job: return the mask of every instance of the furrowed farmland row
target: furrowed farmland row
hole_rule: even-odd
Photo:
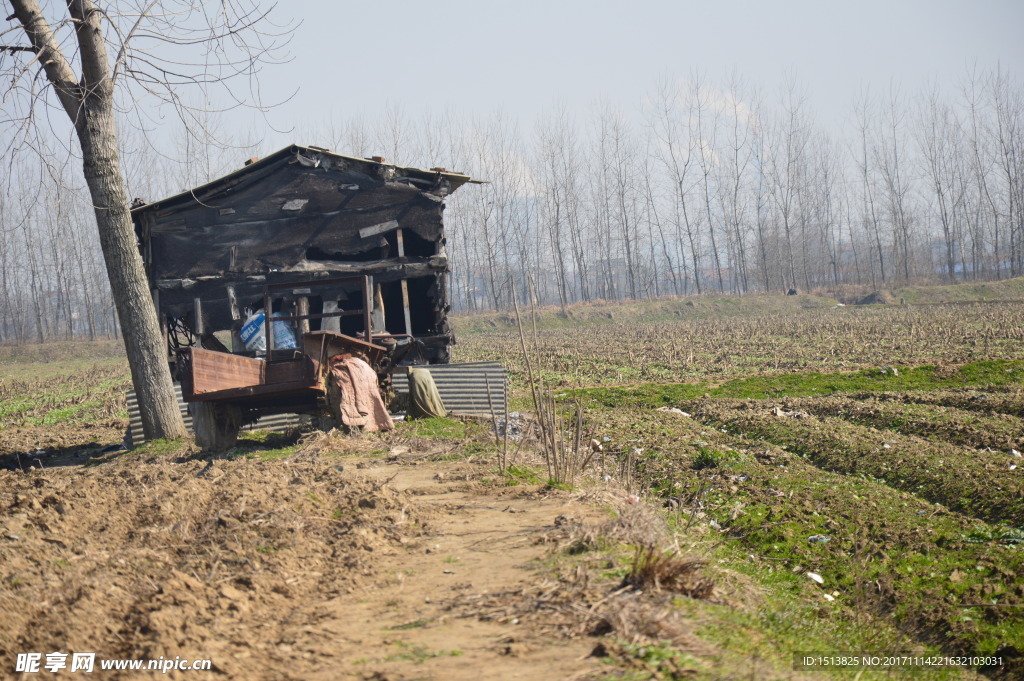
[[[787,413],[779,416],[768,402],[722,400],[693,403],[690,408],[698,417],[712,425],[766,440],[805,456],[816,465],[824,469],[845,474],[865,474],[884,481],[889,485],[986,521],[996,523],[1004,521],[1019,524],[1024,516],[1024,474],[1019,470],[1007,470],[1012,463],[1006,453],[968,450],[950,445],[848,423],[842,419]]]
[[[932,405],[949,407],[992,415],[1002,414],[1024,418],[1024,396],[1021,392],[1020,385],[1006,386],[1004,390],[989,388],[984,391],[972,390],[944,391],[937,392],[891,393],[886,392],[876,393],[850,394],[852,399],[873,398],[883,401],[905,401],[923,405]]]
[[[1024,550],[1012,540],[1024,541],[1024,535],[1002,534],[1005,530],[938,507],[875,480],[823,471],[805,460],[768,442],[722,433],[694,420],[670,414],[602,411],[600,418],[614,439],[642,449],[637,465],[645,480],[677,506],[679,526],[702,526],[743,547],[752,562],[773,572],[780,587],[821,600],[823,617],[850,619],[858,631],[871,631],[871,618],[893,616],[920,641],[941,644],[950,654],[1024,650],[1024,625],[1019,615],[1024,604],[1024,587],[1018,577],[1024,570]],[[1001,678],[1011,679],[1024,670],[1024,662],[1019,655]],[[821,576],[825,583],[819,588],[806,577],[809,571]],[[877,640],[872,644],[882,646],[893,642]]]
[[[959,446],[977,448],[989,448],[1001,450],[1024,449],[1024,420],[1018,417],[999,413],[988,415],[947,406],[907,403],[914,398],[904,395],[882,400],[866,396],[859,399],[839,396],[822,398],[790,399],[784,401],[782,408],[788,411],[804,411],[819,417],[837,417],[859,425],[885,429],[934,441],[951,443]]]
[[[633,315],[604,319],[602,323],[566,328],[568,323],[545,313],[538,324],[535,354],[544,359],[550,385],[576,386],[629,382],[661,382],[697,378],[726,378],[742,375],[796,371],[840,371],[858,368],[931,364],[962,364],[991,358],[1024,359],[1024,306],[1014,303],[955,306],[848,308],[830,309],[823,305],[810,309],[794,308],[783,314],[773,308],[777,301],[766,300],[758,314],[746,307],[741,315],[707,316],[700,306],[679,312],[671,321],[655,321]],[[512,371],[524,371],[514,317],[501,316],[484,321],[472,318],[460,321],[461,344],[455,350],[456,361],[473,361],[501,356],[507,358]],[[532,319],[526,313],[523,324],[530,330]],[[617,308],[605,314],[621,314]]]

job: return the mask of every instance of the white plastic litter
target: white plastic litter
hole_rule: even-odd
[[[678,408],[674,407],[660,407],[657,409],[658,411],[672,413],[684,416],[688,418],[692,416],[688,413]]]
[[[819,584],[823,584],[824,582],[823,577],[817,573],[811,572],[806,572],[807,577]]]

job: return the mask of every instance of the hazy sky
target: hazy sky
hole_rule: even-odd
[[[501,108],[530,128],[540,113],[560,101],[581,118],[602,98],[629,112],[636,111],[662,78],[686,78],[694,68],[703,71],[711,82],[723,87],[731,69],[759,88],[770,103],[790,73],[797,78],[821,124],[839,124],[857,93],[867,87],[883,95],[893,82],[905,92],[914,92],[931,80],[949,86],[973,64],[986,69],[998,63],[1019,78],[1024,69],[1024,0],[679,0],[622,2],[567,0],[501,2],[441,0],[430,2],[351,2],[332,0],[303,0],[279,4],[280,17],[291,11],[302,21],[293,43],[294,62],[269,71],[263,82],[272,94],[299,87],[297,97],[270,116],[276,126],[360,113],[372,118],[390,102],[412,118],[421,112],[449,110],[460,115],[487,114]],[[267,144],[285,144],[293,136],[269,134]]]

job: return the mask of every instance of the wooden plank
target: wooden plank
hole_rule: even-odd
[[[200,337],[204,335],[205,331],[203,319],[202,302],[200,298],[196,297],[194,300],[194,309],[193,314],[194,326],[193,331],[196,336]]]
[[[291,383],[314,380],[316,374],[315,360],[301,355],[298,359],[265,363],[264,382],[268,385],[272,385],[284,383]]]
[[[364,315],[365,335],[365,341],[372,344],[372,312],[373,302],[372,298],[373,292],[373,278],[364,274],[363,278],[363,297],[364,307],[363,311]]]
[[[402,298],[405,329],[407,335],[413,335],[411,320],[408,285],[407,280],[403,278],[400,282],[400,286]],[[397,249],[397,254],[400,259],[404,259],[405,255],[403,229],[396,229]]]
[[[272,310],[272,299],[269,292],[269,287],[265,289],[264,298],[264,305],[263,309],[265,333],[266,355],[269,359],[272,355],[275,346],[274,339],[274,330]]]
[[[301,340],[304,353],[312,359],[321,363],[336,354],[355,351],[366,355],[372,364],[378,363],[386,352],[386,348],[380,345],[367,343],[360,339],[330,331],[319,331],[304,335]]]
[[[392,220],[388,221],[359,229],[359,236],[364,239],[372,236],[379,235],[397,228],[399,224],[397,220]]]
[[[408,283],[406,279],[402,279],[400,283],[403,305],[404,321],[405,333],[410,336],[414,335],[411,322],[411,316],[409,298]]]
[[[296,302],[296,309],[297,323],[298,335],[301,336],[310,332],[309,311],[309,298],[306,296],[300,296]]]
[[[202,401],[252,397],[256,395],[272,395],[276,392],[286,392],[300,389],[317,387],[317,364],[314,360],[304,356],[297,359],[272,362],[227,353],[210,351],[193,347],[189,352],[187,366],[191,367],[190,375],[186,377],[185,384],[192,385],[192,392],[184,396],[191,401]]]

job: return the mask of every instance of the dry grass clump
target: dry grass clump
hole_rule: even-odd
[[[296,443],[295,453],[292,458],[297,460],[308,459],[314,459],[323,454],[335,452],[342,448],[342,441],[344,436],[335,429],[328,431],[316,430],[302,436]]]
[[[297,460],[313,460],[325,455],[335,455],[354,456],[368,453],[381,448],[383,444],[381,440],[366,436],[361,432],[346,433],[339,429],[333,428],[327,431],[316,430],[300,435],[296,435],[295,449],[291,458]]]
[[[703,560],[682,555],[675,551],[665,551],[651,544],[636,546],[631,572],[623,580],[623,584],[647,591],[666,591],[683,595],[697,599],[707,599],[712,596],[714,589],[714,581],[703,573],[702,569],[705,564]]]
[[[605,637],[605,641],[617,641],[637,645],[664,642],[679,646],[692,647],[701,643],[691,633],[685,619],[664,594],[638,590],[631,585],[622,586],[611,590],[589,570],[578,566],[562,571],[555,580],[545,579],[503,592],[477,595],[463,594],[449,601],[448,608],[460,616],[500,622],[527,621],[531,631],[571,639],[586,637]]]
[[[589,524],[574,518],[559,516],[555,521],[555,529],[544,537],[544,541],[556,544],[556,551],[576,554],[617,544],[642,545],[654,544],[663,545],[669,541],[670,535],[664,517],[653,507],[647,504],[639,503],[634,505],[626,505],[610,520],[597,524]],[[580,498],[595,502],[613,503],[621,500],[620,495],[592,490],[581,494]]]
[[[553,544],[553,553],[574,556],[551,578],[533,580],[508,591],[477,596],[463,595],[450,602],[451,609],[467,611],[466,615],[496,621],[529,620],[531,629],[567,638],[602,637],[600,647],[608,648],[602,655],[618,656],[608,646],[669,646],[666,650],[693,650],[704,645],[692,635],[686,620],[673,600],[680,595],[701,600],[715,597],[715,582],[704,572],[704,561],[661,548],[671,545],[672,535],[660,510],[644,503],[622,502],[621,490],[618,494],[606,489],[579,493],[590,501],[622,504],[614,518],[596,524],[563,515],[556,517],[553,528],[541,540]],[[626,573],[620,581],[603,572],[623,564]],[[635,546],[632,558],[621,549]]]
[[[698,558],[681,554],[676,548],[667,549],[671,536],[664,518],[657,509],[647,504],[626,505],[613,519],[597,525],[591,525],[562,516],[555,520],[556,530],[547,538],[558,545],[559,550],[572,554],[624,544],[635,546],[630,571],[623,579],[621,587],[654,593],[668,592],[698,599],[712,598],[715,582],[702,571],[706,563]]]
[[[664,642],[691,647],[699,642],[690,633],[683,620],[672,608],[641,597],[640,593],[635,591],[612,600],[587,614],[585,634],[592,636],[605,636],[617,641],[637,645]]]

